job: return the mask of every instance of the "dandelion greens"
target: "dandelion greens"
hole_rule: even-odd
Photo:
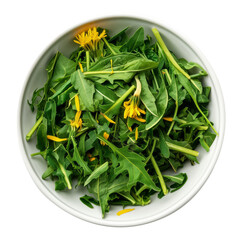
[[[69,191],[73,188],[84,187],[89,191],[89,195],[79,196],[80,201],[91,209],[95,205],[99,205],[101,209],[101,214],[104,218],[112,205],[133,206],[142,206],[150,204],[152,194],[157,194],[159,199],[183,187],[188,178],[186,173],[180,172],[185,163],[196,164],[202,161],[196,158],[202,155],[195,149],[200,145],[208,152],[218,134],[209,118],[210,113],[207,106],[210,101],[210,87],[204,85],[204,77],[208,74],[200,65],[175,56],[167,47],[157,29],[152,29],[154,38],[145,35],[143,26],[139,28],[131,37],[128,33],[129,27],[124,29],[112,37],[103,29],[94,27],[85,32],[81,32],[73,39],[76,44],[76,49],[67,57],[60,52],[56,52],[46,68],[47,76],[45,85],[40,89],[34,91],[31,99],[28,103],[32,112],[36,112],[36,122],[26,136],[27,142],[36,137],[36,147],[39,151],[30,155],[34,158],[40,155],[46,161],[47,167],[42,176],[43,180],[50,178],[55,184],[55,191],[65,190]],[[132,211],[133,208],[120,211],[118,215]]]

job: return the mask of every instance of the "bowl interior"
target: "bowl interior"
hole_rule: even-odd
[[[115,18],[102,19],[84,24],[71,30],[56,40],[42,55],[33,68],[31,73],[26,83],[22,96],[20,111],[20,132],[23,152],[26,165],[33,179],[42,192],[51,200],[61,208],[78,217],[88,221],[100,224],[114,226],[128,226],[146,223],[163,217],[173,212],[183,205],[194,196],[204,183],[211,172],[217,159],[220,150],[224,132],[224,106],[220,88],[215,75],[209,64],[198,50],[170,30],[160,25],[147,21],[139,19],[124,17],[117,17]],[[77,48],[76,44],[72,41],[75,35],[81,30],[87,29],[93,26],[97,26],[104,28],[109,29],[109,34],[113,35],[127,26],[131,27],[128,31],[131,35],[138,27],[143,26],[145,30],[145,34],[148,34],[153,37],[152,31],[152,27],[156,27],[160,32],[169,49],[173,51],[178,57],[183,57],[191,61],[196,62],[203,66],[209,74],[204,80],[204,83],[212,87],[211,96],[211,102],[208,107],[210,110],[210,119],[219,133],[219,135],[214,142],[209,153],[205,152],[202,148],[197,149],[200,153],[199,160],[200,164],[193,166],[187,164],[179,171],[188,173],[188,182],[178,191],[169,194],[165,197],[159,200],[156,195],[152,197],[152,201],[149,205],[142,207],[135,207],[135,211],[119,216],[115,214],[123,208],[120,206],[112,206],[110,212],[106,215],[105,219],[101,219],[101,209],[97,206],[91,209],[82,204],[78,198],[88,193],[82,188],[70,191],[56,192],[54,189],[54,183],[50,180],[42,180],[41,177],[46,168],[46,162],[40,157],[31,158],[30,154],[36,152],[36,139],[33,138],[30,142],[25,142],[25,136],[35,122],[35,114],[32,113],[27,103],[27,99],[30,99],[34,90],[43,86],[47,77],[45,69],[47,64],[56,51],[60,51],[67,56],[75,49]]]

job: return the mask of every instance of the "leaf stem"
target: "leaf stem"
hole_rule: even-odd
[[[156,162],[154,157],[151,155],[151,161],[154,168],[158,176],[159,181],[164,194],[165,196],[168,192],[168,191],[164,180],[160,170]],[[150,155],[150,151],[148,149],[148,151]]]
[[[39,116],[39,118],[32,128],[28,133],[26,136],[26,140],[29,141],[31,138],[33,134],[39,126],[41,123],[43,119],[43,115],[42,114],[40,118]]]
[[[197,108],[202,115],[213,130],[216,134],[218,136],[219,136],[218,132],[217,132],[209,120],[202,111],[197,102],[194,98],[193,100]]]
[[[46,152],[44,151],[40,151],[42,152],[38,152],[31,154],[31,158],[32,157],[39,155],[42,155]]]
[[[165,44],[160,34],[156,28],[153,28],[152,30],[158,42],[158,43],[164,52],[169,61],[173,64],[174,67],[188,79],[189,79],[196,88],[200,91],[200,90],[193,80],[192,80],[190,76],[187,72],[182,69],[173,57],[172,55]]]
[[[144,185],[136,192],[137,197],[138,196],[142,193],[141,192],[149,188],[148,186]]]
[[[178,145],[176,145],[167,141],[166,142],[166,143],[170,150],[173,150],[184,153],[197,157],[199,154],[200,153],[194,150],[182,147]]]
[[[147,164],[147,163],[150,159],[155,149],[156,144],[157,140],[158,139],[154,139],[153,142],[152,148],[150,153],[149,154],[149,155],[146,159],[145,163]]]
[[[166,46],[159,32],[156,28],[153,28],[152,30],[160,46],[163,50],[166,56],[169,60],[179,72],[180,72],[186,77],[189,79],[190,79],[190,78],[189,74],[184,71],[178,64],[175,60],[170,52]]]
[[[173,117],[173,119],[177,116],[178,108],[178,101],[175,101],[175,105],[176,105]],[[168,137],[175,123],[174,119],[171,123],[171,124],[167,133]]]
[[[89,51],[86,51],[86,66],[88,72],[89,70],[90,62],[90,58]]]
[[[112,48],[108,42],[105,38],[103,38],[104,42],[108,48],[109,48],[113,55],[116,55],[117,54]]]

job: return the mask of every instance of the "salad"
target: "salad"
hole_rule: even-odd
[[[179,190],[187,180],[187,174],[180,170],[186,164],[197,165],[199,152],[195,150],[200,144],[207,152],[218,134],[208,118],[209,112],[207,106],[210,100],[211,87],[204,85],[204,78],[208,73],[197,63],[189,62],[185,59],[175,55],[166,46],[157,28],[152,28],[153,36],[145,35],[143,26],[138,29],[133,35],[129,36],[128,27],[111,37],[106,29],[93,27],[76,35],[74,41],[76,45],[75,49],[69,56],[65,56],[60,52],[56,52],[46,67],[47,76],[45,84],[40,89],[36,89],[28,103],[32,111],[36,116],[36,123],[26,136],[27,142],[36,137],[36,147],[39,151],[30,155],[33,157],[39,155],[46,161],[47,167],[41,178],[55,181],[55,191],[65,190],[70,192],[72,188],[84,187],[88,190],[89,194],[80,197],[81,202],[93,209],[93,204],[101,206],[102,218],[110,211],[111,205],[134,206],[142,206],[150,204],[152,194],[157,194],[159,199],[172,192]],[[128,212],[134,209],[123,209],[118,215]]]

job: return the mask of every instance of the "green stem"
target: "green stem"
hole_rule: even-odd
[[[157,90],[159,90],[159,85],[157,81],[156,76],[153,70],[151,70],[154,80]]]
[[[43,114],[37,121],[32,128],[28,133],[26,136],[26,140],[29,141],[31,138],[33,134],[39,126],[41,123],[43,119]]]
[[[148,186],[144,185],[136,192],[137,197],[138,196],[142,193],[141,192],[149,188]]]
[[[195,129],[200,130],[207,130],[209,127],[205,125],[201,126],[199,126]],[[186,124],[188,122],[182,119],[177,118],[177,122],[178,122],[182,124]]]
[[[193,99],[194,102],[197,108],[201,114],[205,119],[210,126],[216,134],[218,136],[219,136],[218,132],[217,132],[211,123],[202,111],[199,106],[197,102],[195,102],[197,101]]]
[[[155,149],[156,144],[157,140],[158,139],[154,139],[153,141],[153,145],[150,153],[149,154],[149,155],[146,159],[145,163],[147,164],[147,163],[150,159]]]
[[[162,73],[166,74],[166,78],[169,85],[169,87],[172,83],[172,80],[169,73],[167,69],[163,69],[162,72]]]
[[[165,44],[160,34],[156,28],[153,28],[152,30],[158,42],[158,43],[163,50],[165,54],[168,59],[179,72],[183,74],[186,78],[190,80],[195,87],[200,91],[200,90],[193,80],[191,79],[190,75],[181,68],[173,57],[172,55]]]
[[[90,61],[89,51],[86,51],[86,65],[87,71],[89,71]]]
[[[122,192],[118,193],[118,194],[125,198],[129,201],[134,205],[136,204],[136,202],[134,198],[129,194],[130,195],[125,194]]]
[[[178,145],[176,145],[172,143],[166,141],[166,143],[170,150],[173,150],[184,153],[197,157],[199,155],[199,151],[198,153],[197,151],[182,147]]]
[[[170,52],[166,46],[160,34],[156,28],[153,28],[152,30],[159,44],[163,50],[166,56],[169,60],[179,72],[180,72],[186,77],[189,79],[190,79],[190,78],[189,74],[184,71],[178,64],[175,60]]]
[[[208,128],[208,126],[199,126],[198,125],[197,130],[201,130],[199,131],[203,130],[206,131]]]
[[[191,79],[200,77],[209,75],[205,72],[201,72],[196,74],[190,75]]]
[[[105,38],[103,38],[104,42],[110,50],[114,56],[115,55],[117,54],[112,48],[108,42]]]
[[[177,116],[178,108],[178,101],[176,101],[175,104],[176,105],[174,113],[173,119]],[[167,133],[168,137],[175,123],[174,119],[171,123],[171,124]]]
[[[154,168],[158,176],[159,181],[164,194],[165,196],[168,192],[168,191],[164,180],[160,170],[156,162],[154,157],[152,155],[151,157],[151,161]],[[148,152],[150,153],[149,149]]]
[[[36,155],[41,155],[45,154],[45,151],[40,151],[42,152],[38,152],[31,154],[31,157],[38,156]]]
[[[120,106],[122,102],[127,98],[130,93],[132,93],[135,88],[135,86],[133,85],[117,100],[104,114],[108,115],[106,114],[111,111],[115,107],[120,104]]]

